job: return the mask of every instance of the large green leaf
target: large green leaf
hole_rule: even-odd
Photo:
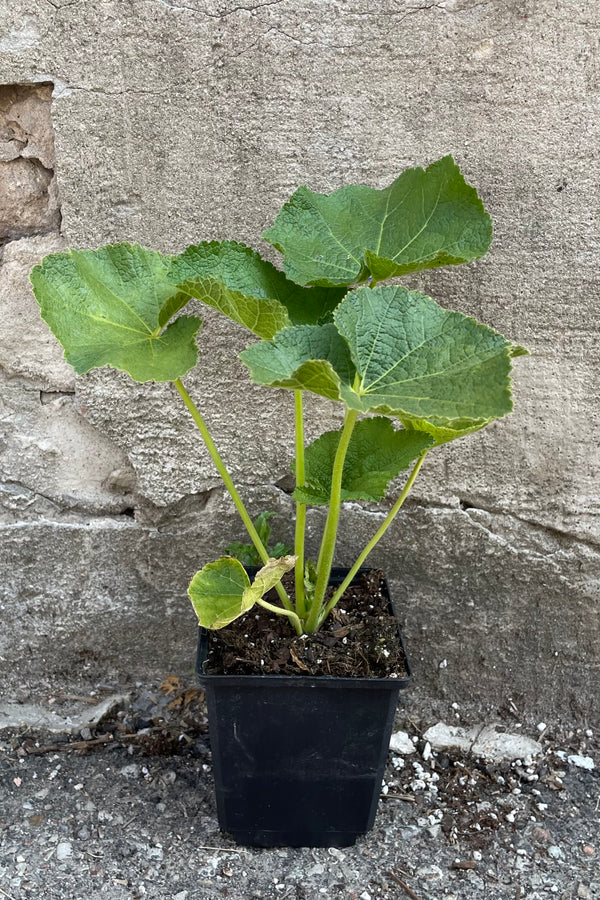
[[[243,244],[231,241],[215,242],[202,243],[187,248],[180,256],[174,258],[168,278],[183,291],[218,310],[264,339],[271,339],[280,329],[293,324],[311,324],[329,320],[344,291],[337,288],[311,288],[301,287],[288,279],[270,263],[262,259],[259,254]]]
[[[224,627],[246,612],[272,588],[277,585],[285,573],[291,570],[295,564],[297,557],[287,556],[279,559],[269,559],[268,563],[258,572],[252,585],[243,565],[236,559],[225,557],[208,564],[195,574],[188,588],[188,593],[201,626],[215,630]]]
[[[357,421],[348,447],[342,478],[342,500],[359,500],[380,501],[385,495],[388,483],[434,443],[433,438],[426,433],[410,430],[395,430],[390,420],[383,416]],[[294,499],[302,503],[321,505],[329,503],[332,483],[333,465],[341,434],[341,430],[324,433],[305,450],[305,486],[297,487],[293,495]]]
[[[168,320],[179,311],[189,298],[179,293],[166,279],[170,258],[135,244],[122,243],[102,247],[97,250],[73,250],[48,256],[30,273],[34,294],[40,306],[42,316],[65,349],[65,358],[79,375],[106,364],[129,373],[135,381],[173,381],[194,367],[197,361],[195,338],[202,322],[196,317],[181,316],[166,327]]]
[[[284,329],[277,334],[273,341],[257,343],[241,353],[240,358],[251,370],[252,380],[256,383],[293,389],[305,389],[332,399],[340,399],[341,382],[352,382],[355,372],[347,344],[341,337],[333,324],[326,324],[321,326],[297,326]]]
[[[348,405],[363,412],[381,412],[398,416],[408,428],[428,431],[439,444],[478,429],[513,410],[510,386],[511,358],[527,351],[512,344],[495,331],[460,313],[444,309],[427,296],[400,286],[360,288],[348,294],[335,313],[335,323],[340,333],[348,342],[359,379],[357,390],[341,384],[341,395]]]
[[[492,235],[491,220],[474,188],[467,184],[451,156],[446,156],[428,167],[407,169],[389,187],[379,190],[362,185],[347,186],[328,194],[315,193],[301,186],[280,211],[273,226],[262,236],[285,255],[284,269],[289,278],[301,285],[348,285],[363,282],[372,275],[377,281],[433,267],[467,262],[482,256],[489,247]]]

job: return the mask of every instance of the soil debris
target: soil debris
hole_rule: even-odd
[[[569,763],[571,755],[600,760],[599,736],[588,727],[557,735],[549,725],[540,742],[543,751],[533,759],[490,760],[459,750],[438,750],[422,738],[432,722],[399,713],[397,724],[415,750],[409,754],[390,750],[375,827],[351,848],[258,850],[234,846],[229,836],[219,832],[213,793],[212,762],[203,696],[192,679],[165,677],[153,688],[137,688],[123,707],[92,728],[87,743],[71,733],[60,735],[27,730],[4,730],[0,736],[0,898],[59,900],[99,895],[119,900],[316,900],[321,896],[329,900],[399,900],[400,896],[421,900],[547,900],[599,900],[600,771]]]
[[[389,597],[383,573],[371,570],[350,586],[320,631],[311,635],[295,636],[286,617],[273,615],[254,608],[222,630],[209,633],[206,674],[335,676],[346,677],[385,677],[404,678],[408,675],[406,657],[399,635],[398,623],[391,610]],[[278,603],[275,592],[266,596],[269,602]],[[286,588],[290,591],[294,583],[286,582]]]

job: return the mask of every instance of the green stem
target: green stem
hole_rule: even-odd
[[[268,561],[268,553],[262,542],[234,484],[219,454],[206,425],[199,411],[194,404],[179,378],[174,381],[175,386],[198,428],[206,446],[217,469],[230,495],[256,549],[264,564]],[[293,610],[293,606],[282,585],[277,584],[277,592],[287,611]]]
[[[322,539],[317,568],[317,580],[314,596],[308,618],[305,623],[305,629],[307,633],[312,633],[317,629],[319,616],[329,581],[334,554],[341,504],[342,478],[346,454],[358,413],[356,410],[347,409],[341,434],[333,465],[331,494],[328,514]]]
[[[267,602],[266,600],[260,599],[255,602],[261,606],[270,611],[279,615],[284,615],[290,618],[295,628],[297,635],[302,635],[303,631],[301,620],[293,610],[283,609]]]
[[[369,554],[388,529],[396,515],[402,506],[416,479],[425,458],[427,450],[418,459],[400,495],[378,530],[361,553],[346,577],[325,607],[319,617],[318,628],[323,623],[331,611],[339,601]]]
[[[294,553],[298,557],[295,569],[295,594],[296,610],[301,618],[306,617],[306,607],[304,583],[304,569],[305,565],[304,558],[306,511],[306,504],[296,502],[295,548]],[[295,393],[295,446],[296,468],[296,487],[303,487],[305,482],[304,434],[303,423],[303,393],[298,389]]]

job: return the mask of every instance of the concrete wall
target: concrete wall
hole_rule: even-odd
[[[600,78],[600,11],[595,0],[270,0],[245,4],[235,0],[0,0],[0,167],[1,589],[0,676],[8,696],[45,698],[52,693],[189,671],[195,623],[184,592],[191,574],[243,531],[171,386],[139,386],[107,369],[76,380],[39,317],[27,283],[28,269],[46,253],[66,245],[85,247],[125,238],[173,252],[200,238],[237,238],[269,253],[258,237],[296,185],[328,190],[356,181],[382,187],[407,165],[426,164],[450,151],[483,197],[496,225],[489,256],[475,264],[426,274],[410,281],[447,305],[476,316],[532,350],[532,357],[517,361],[514,416],[436,453],[415,489],[411,502],[373,559],[390,573],[417,673],[411,701],[442,709],[453,700],[470,711],[592,722],[600,684],[598,418],[600,336],[598,325]],[[280,509],[281,536],[291,537],[290,500],[284,489],[293,440],[279,421],[291,412],[291,395],[251,387],[235,354],[245,345],[243,331],[206,313],[199,370],[186,378],[251,509]],[[337,561],[348,564],[380,520],[380,512],[348,505]],[[317,399],[310,404],[309,435],[338,421],[340,411]],[[309,517],[313,548],[323,519],[316,510]]]

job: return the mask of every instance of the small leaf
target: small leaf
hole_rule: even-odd
[[[378,190],[362,185],[347,186],[328,194],[315,193],[301,186],[280,211],[273,226],[262,236],[284,254],[284,270],[289,278],[301,285],[348,285],[366,281],[371,274],[377,281],[433,267],[468,262],[481,256],[488,250],[492,235],[491,220],[474,188],[467,184],[451,156],[446,156],[428,167],[407,169],[388,187]]]
[[[383,499],[389,482],[405,469],[425,450],[432,446],[435,440],[430,436],[419,431],[395,430],[390,420],[384,417],[378,417],[357,422],[353,431],[345,460],[342,481],[342,501],[356,499],[374,501]],[[331,491],[333,465],[342,429],[325,433],[305,450],[306,483],[294,491],[293,498],[302,503],[321,505],[329,503]]]
[[[365,412],[378,412],[397,416],[407,428],[425,431],[432,435],[437,443],[442,443],[481,428],[512,410],[510,373],[512,356],[527,352],[509,342],[495,331],[460,313],[443,309],[427,296],[399,286],[361,288],[348,294],[335,313],[335,324],[348,342],[360,380],[357,390],[341,385],[342,397],[350,407]]]
[[[280,329],[293,324],[310,324],[331,319],[332,312],[345,292],[339,289],[301,287],[286,278],[284,274],[250,248],[243,244],[231,241],[218,242],[214,241],[188,247],[179,257],[174,257],[168,278],[182,291],[216,309],[264,339],[271,339]]]
[[[318,575],[316,567],[310,558],[305,561],[304,584],[306,595],[309,600],[314,596],[315,589]]]
[[[259,514],[254,521],[254,524],[261,541],[266,548],[269,542],[271,532],[271,528],[268,520],[276,515],[274,511],[267,511]]]
[[[208,564],[195,574],[188,589],[188,593],[201,626],[215,630],[225,626],[237,618],[254,605],[255,600],[244,596],[246,590],[250,585],[250,580],[241,563],[237,560],[227,557]]]
[[[245,592],[247,603],[252,599],[252,605],[280,582],[284,574],[293,568],[297,560],[296,556],[290,555],[278,559],[270,558],[263,568],[259,570],[252,585]]]
[[[276,513],[272,511],[261,512],[254,521],[254,525],[261,541],[266,549],[270,557],[278,558],[287,555],[292,552],[290,548],[281,542],[276,543],[273,547],[269,547],[269,542],[271,534],[271,528],[269,524],[269,519],[275,517]],[[234,540],[226,549],[227,555],[232,556],[239,560],[245,566],[260,566],[261,560],[257,550],[252,543],[244,544]]]
[[[276,558],[292,554],[292,548],[282,542],[278,542],[271,548],[269,548],[270,555]]]
[[[320,326],[297,326],[281,330],[272,341],[255,344],[240,354],[240,358],[251,370],[252,380],[256,383],[293,389],[305,389],[332,399],[340,399],[341,382],[352,382],[355,372],[346,341],[342,339],[332,323]]]
[[[41,308],[41,314],[65,349],[65,357],[79,375],[106,364],[126,372],[136,381],[173,381],[194,367],[197,361],[195,338],[202,322],[196,317],[181,316],[164,328],[168,321],[188,301],[165,278],[171,259],[134,244],[121,243],[102,247],[97,250],[73,250],[48,256],[30,273],[34,295]]]
[[[250,543],[246,544],[236,541],[229,543],[225,550],[226,554],[239,560],[245,566],[256,566],[260,565],[260,557],[254,545]]]
[[[208,564],[195,574],[187,590],[201,627],[216,630],[224,627],[246,612],[273,587],[278,584],[284,574],[292,569],[298,557],[287,556],[280,559],[269,559],[266,565],[259,570],[252,585],[243,565],[236,559],[225,557]]]

